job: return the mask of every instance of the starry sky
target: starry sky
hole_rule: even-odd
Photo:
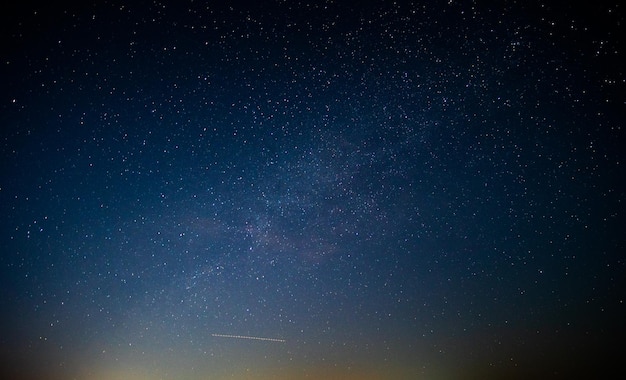
[[[0,161],[0,378],[15,379],[147,380],[160,379],[470,379],[573,378],[624,370],[612,347],[624,340],[625,238],[624,103],[624,7],[617,2],[500,1],[220,1],[116,1],[25,3],[1,15]]]

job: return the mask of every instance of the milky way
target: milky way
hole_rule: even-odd
[[[620,371],[613,347],[624,335],[624,169],[624,84],[623,7],[618,4],[553,4],[539,1],[469,2],[396,2],[274,1],[233,3],[148,1],[75,5],[67,1],[50,5],[22,4],[3,15],[0,108],[0,377],[18,379],[351,379],[568,378]]]

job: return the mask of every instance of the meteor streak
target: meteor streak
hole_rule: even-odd
[[[212,336],[217,337],[229,338],[240,339],[245,339],[254,340],[265,341],[276,342],[285,343],[286,341],[282,339],[273,338],[259,337],[249,336],[235,335],[221,334],[217,334],[213,333]]]

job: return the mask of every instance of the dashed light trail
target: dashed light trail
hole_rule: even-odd
[[[242,339],[256,340],[263,341],[277,342],[281,343],[285,343],[286,341],[282,339],[273,338],[259,337],[249,336],[237,335],[221,334],[217,334],[213,333],[212,336],[217,337],[227,338]]]

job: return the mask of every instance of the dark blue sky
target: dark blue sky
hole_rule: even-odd
[[[624,93],[623,7],[616,3],[575,5],[544,2],[324,2],[220,2],[119,2],[41,5],[26,3],[3,16],[0,109],[0,377],[19,379],[388,379],[569,378],[617,370],[617,354],[609,348],[624,338]]]

